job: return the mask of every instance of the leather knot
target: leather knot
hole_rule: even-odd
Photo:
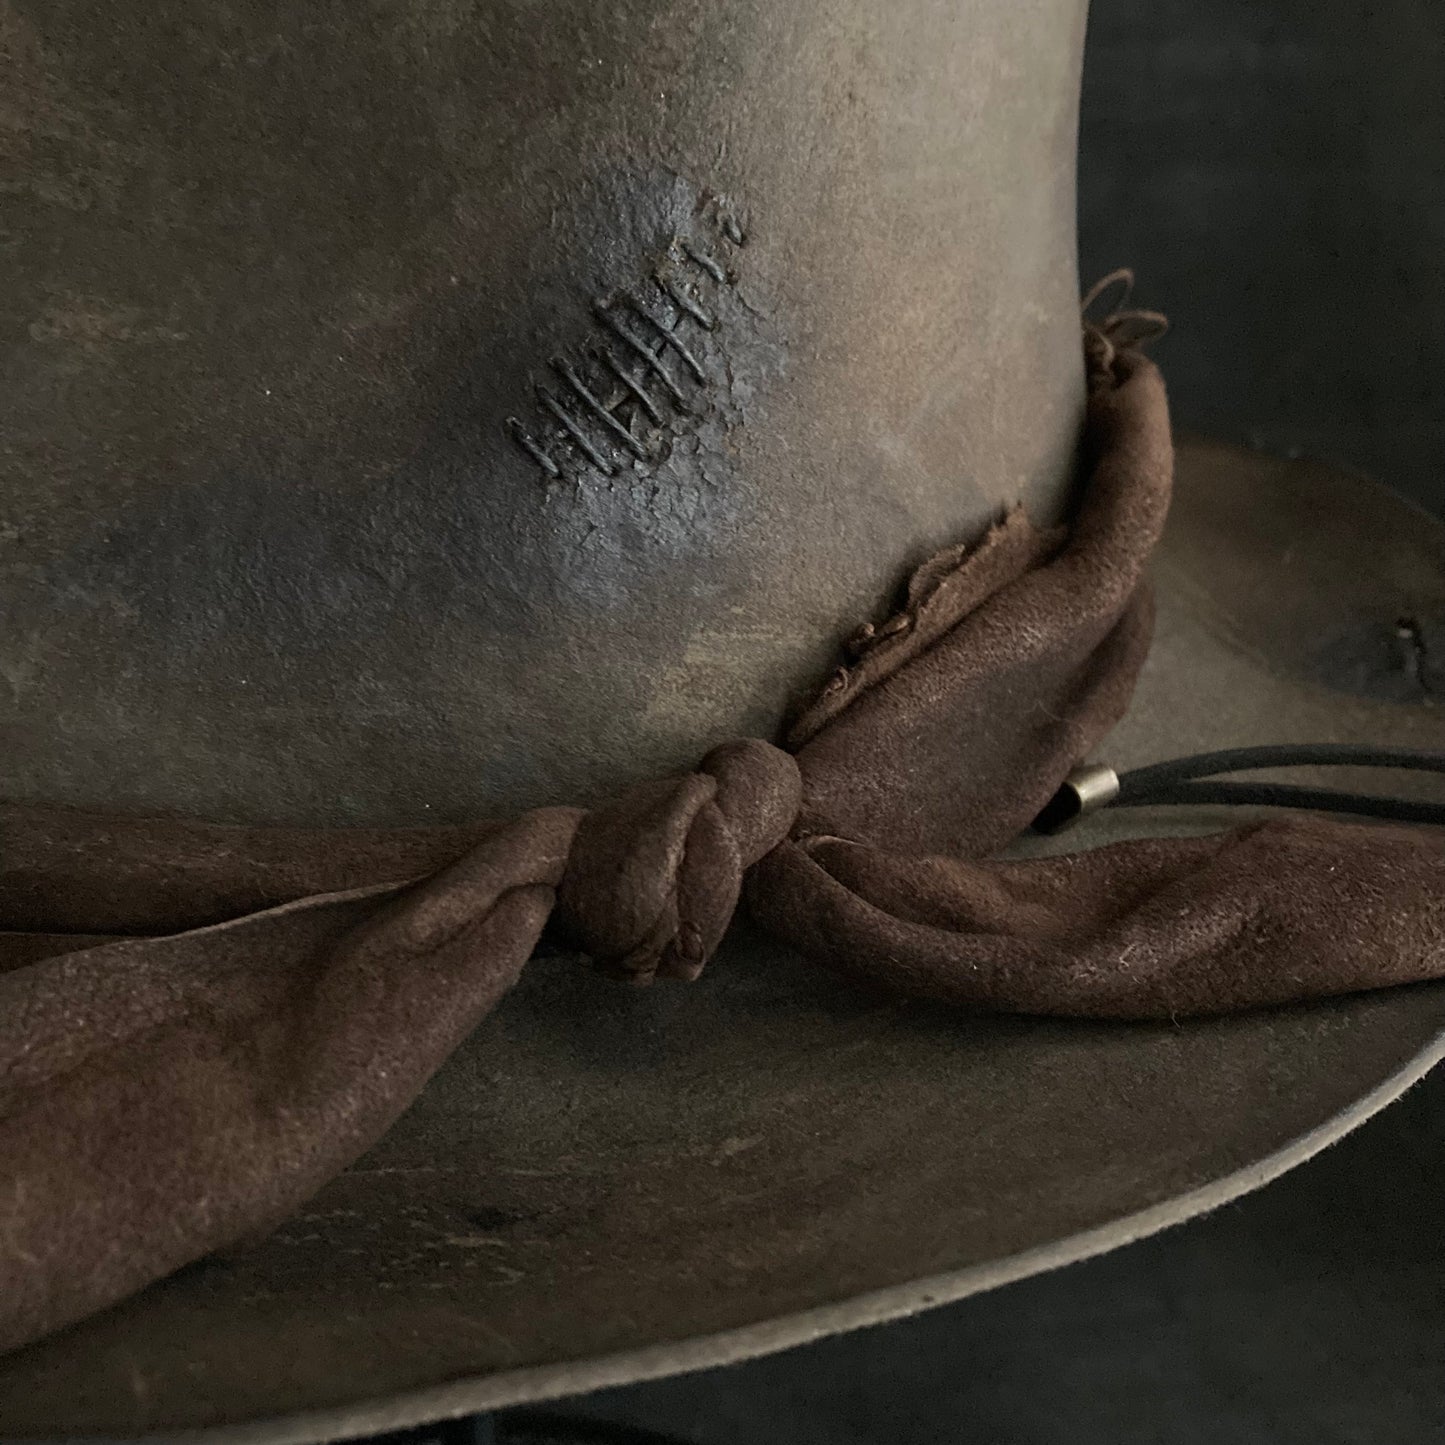
[[[694,773],[642,784],[586,816],[579,825],[558,891],[555,920],[564,942],[591,956],[599,970],[642,984],[660,976],[694,980],[720,942],[735,911],[745,871],[787,836],[801,807],[802,782],[792,756],[758,739],[726,743],[708,754]]]

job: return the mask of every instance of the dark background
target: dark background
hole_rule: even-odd
[[[1095,0],[1085,72],[1080,175],[1081,270],[1086,281],[1124,264],[1139,272],[1138,302],[1169,311],[1175,329],[1159,347],[1179,427],[1285,454],[1304,453],[1359,467],[1441,513],[1445,506],[1445,0]],[[751,1365],[597,1395],[575,1407],[595,1417],[673,1430],[700,1445],[1154,1445],[1438,1445],[1445,1440],[1445,1069],[1371,1124],[1286,1179],[1210,1217],[1112,1255],[880,1330],[839,1338]]]
[[[1428,0],[1094,0],[1085,68],[1080,167],[1080,268],[1086,281],[1124,264],[1136,268],[1140,302],[1169,312],[1175,329],[1160,349],[1180,427],[1286,454],[1297,450],[1366,471],[1445,514],[1445,2]]]

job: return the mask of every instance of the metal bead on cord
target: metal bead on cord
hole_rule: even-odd
[[[1093,763],[1076,767],[1032,825],[1037,832],[1053,834],[1067,830],[1088,815],[1109,807],[1195,805],[1277,807],[1356,815],[1394,822],[1445,826],[1445,802],[1434,803],[1334,789],[1273,782],[1220,780],[1219,775],[1275,768],[1347,766],[1445,774],[1445,754],[1416,750],[1332,744],[1262,745],[1215,751],[1142,767],[1119,775],[1105,764]]]

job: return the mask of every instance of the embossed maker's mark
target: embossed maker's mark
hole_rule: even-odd
[[[566,458],[611,478],[625,462],[653,464],[662,460],[678,419],[696,418],[706,405],[707,371],[685,332],[710,333],[718,330],[717,293],[736,282],[735,273],[721,256],[690,238],[677,235],[642,287],[615,291],[592,302],[598,329],[575,360],[562,355],[550,359],[553,384],[536,383],[533,390],[541,415],[530,430],[517,416],[507,417],[505,427],[515,444],[551,479],[562,479]],[[745,234],[732,215],[715,217],[716,237],[733,248],[745,245]]]

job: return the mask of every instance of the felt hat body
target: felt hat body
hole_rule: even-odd
[[[267,821],[435,822],[594,799],[695,760],[720,738],[773,734],[781,714],[828,670],[839,644],[928,552],[980,532],[1019,499],[1043,522],[1059,517],[1071,482],[1082,408],[1072,178],[1084,1],[776,5],[763,0],[385,6],[149,6],[20,4],[7,12],[13,186],[7,203],[6,616],[0,654],[10,684],[0,785],[7,797]]]
[[[888,700],[871,667],[993,557],[1033,548],[1022,582],[1071,563],[1066,532],[1099,530],[1100,428],[1120,430],[1101,376],[1158,385],[1107,326],[1081,352],[1073,174],[1084,0],[901,0],[897,2],[407,0],[387,7],[154,4],[125,14],[87,0],[17,0],[4,15],[10,261],[0,521],[0,803],[0,908],[0,1001],[25,995],[23,929],[83,1018],[155,943],[123,880],[169,869],[189,907],[234,838],[266,877],[241,911],[268,928],[379,898],[401,911],[517,829],[588,850],[593,873],[571,897],[563,864],[488,895],[533,911],[544,954],[495,980],[411,1107],[268,1216],[74,1308],[34,1311],[0,1360],[0,1436],[114,1439],[200,1432],[267,1442],[331,1439],[730,1360],[909,1312],[1127,1242],[1267,1182],[1400,1093],[1445,1050],[1445,991],[1431,983],[1208,1018],[1004,1017],[833,975],[771,927],[767,901],[723,932],[746,872],[801,836],[847,853],[878,819],[882,851],[898,848],[889,798],[809,795],[768,832],[726,795],[808,697],[825,762],[832,724]],[[1158,624],[1131,708],[1104,750],[1119,765],[1253,742],[1445,745],[1435,665],[1423,643],[1445,617],[1445,533],[1361,477],[1195,443],[1183,448],[1173,511],[1157,552]],[[576,966],[571,916],[598,912],[613,834],[578,817],[649,821],[685,799],[709,829],[666,835],[671,934],[622,959],[693,977],[690,851],[732,867],[715,959],[692,988],[623,989]],[[897,791],[925,800],[964,785],[908,750],[929,729],[1002,746],[1092,693],[1086,675],[1035,699],[1027,666],[970,691],[926,671],[953,632],[912,653],[919,692],[948,702],[882,731]],[[285,893],[293,834],[160,824],[142,868],[96,891],[63,947],[50,920],[72,854],[129,859],[149,815],[340,830],[316,886]],[[1207,809],[1108,812],[1067,844],[1218,831],[1235,817]],[[284,1011],[231,1028],[220,1011],[223,1064],[287,1039],[306,1081],[306,1030]],[[357,1096],[406,1066],[410,1037],[375,1031],[337,1066]],[[1148,608],[1129,596],[1097,642],[1142,660]],[[408,968],[352,980],[381,998],[435,965],[414,928]],[[174,928],[181,947],[236,935],[200,904]],[[968,781],[983,799],[1054,786],[1043,773]],[[268,1126],[293,1106],[284,1069],[253,1091]],[[25,1086],[27,1036],[0,1016],[0,1057]],[[1155,427],[1114,450],[1169,470]],[[1247,959],[1295,963],[1286,932],[1264,932]],[[238,953],[237,990],[272,964],[265,947]],[[184,1119],[223,1174],[229,1140]],[[921,821],[920,876],[949,851]],[[126,1078],[138,1111],[174,1080]],[[212,1206],[193,1192],[174,1206],[177,1233]],[[5,850],[32,829],[44,868]]]
[[[0,1420],[12,1439],[136,1438],[202,1431],[230,1441],[332,1440],[733,1361],[924,1309],[1122,1245],[1268,1183],[1395,1099],[1445,1053],[1445,990],[1435,984],[1210,1020],[1129,1024],[977,1016],[853,987],[741,927],[695,986],[635,991],[596,978],[567,960],[540,960],[378,1146],[263,1240],[214,1257],[65,1332],[0,1357]],[[1122,765],[1267,736],[1442,745],[1438,710],[1401,696],[1403,669],[1378,648],[1371,668],[1320,668],[1316,627],[1322,609],[1357,640],[1402,609],[1438,609],[1445,570],[1445,528],[1357,476],[1200,445],[1183,449],[1174,517],[1161,553],[1159,633],[1133,707],[1108,755]],[[1141,810],[1086,825],[1089,844],[1129,833],[1227,826],[1220,810]],[[1362,543],[1390,564],[1363,576],[1351,560]]]

